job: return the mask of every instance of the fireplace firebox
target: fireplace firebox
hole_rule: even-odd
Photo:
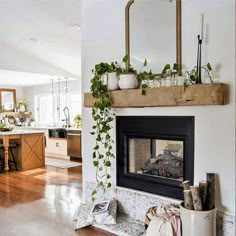
[[[190,116],[117,116],[116,120],[117,142],[117,185],[120,186],[143,191],[171,197],[183,200],[182,181],[189,179],[193,184],[194,172],[194,117]]]

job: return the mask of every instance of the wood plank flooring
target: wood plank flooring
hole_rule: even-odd
[[[76,209],[81,202],[82,192],[82,167],[75,167],[67,169],[62,169],[51,167],[50,167],[20,172],[11,172],[8,174],[0,174],[0,236],[72,236],[76,235],[83,236],[114,236],[114,235],[95,228],[91,227],[76,231],[73,228],[74,223],[72,219]]]

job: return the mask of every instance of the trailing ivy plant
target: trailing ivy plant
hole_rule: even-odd
[[[111,187],[111,181],[110,183],[111,176],[109,173],[109,169],[111,166],[111,159],[114,158],[114,154],[112,152],[112,145],[114,142],[111,137],[110,133],[112,126],[112,122],[114,118],[114,113],[111,111],[112,99],[108,91],[107,85],[104,82],[102,78],[103,74],[109,72],[114,72],[119,73],[120,70],[116,62],[110,64],[103,62],[102,63],[95,65],[95,67],[92,71],[94,76],[91,80],[91,85],[90,89],[95,100],[92,109],[92,115],[94,122],[92,135],[95,135],[96,143],[94,147],[92,156],[93,160],[93,164],[96,170],[96,180],[97,184],[92,193],[92,201],[95,201],[95,196],[99,190],[105,191]]]

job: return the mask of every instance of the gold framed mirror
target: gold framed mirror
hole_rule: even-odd
[[[142,66],[144,59],[153,64],[149,66],[155,74],[160,74],[165,64],[170,64],[177,63],[179,67],[179,75],[181,75],[182,56],[181,53],[181,0],[171,1],[173,0],[129,0],[126,6],[125,15],[125,32],[126,54],[128,57],[128,62],[125,64],[127,69],[130,63],[140,69]]]
[[[0,89],[0,106],[4,108],[3,110],[6,111],[14,111],[14,109],[16,105],[16,91],[15,89],[1,88]]]

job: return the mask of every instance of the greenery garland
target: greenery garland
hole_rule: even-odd
[[[112,122],[114,119],[114,114],[111,110],[112,100],[108,91],[107,85],[104,82],[102,78],[105,73],[112,72],[116,70],[115,63],[110,64],[102,62],[102,63],[95,65],[95,69],[93,71],[94,76],[91,80],[91,85],[90,89],[92,93],[92,95],[96,100],[93,105],[92,112],[92,116],[94,120],[93,130],[94,130],[91,134],[95,136],[96,142],[93,152],[92,156],[93,160],[93,164],[96,169],[96,180],[97,184],[92,193],[92,201],[95,201],[95,197],[98,191],[101,190],[105,191],[111,187],[111,181],[110,183],[111,176],[109,173],[109,169],[111,166],[111,159],[114,158],[114,154],[112,152],[112,145],[114,142],[111,137],[110,133],[112,126]]]

